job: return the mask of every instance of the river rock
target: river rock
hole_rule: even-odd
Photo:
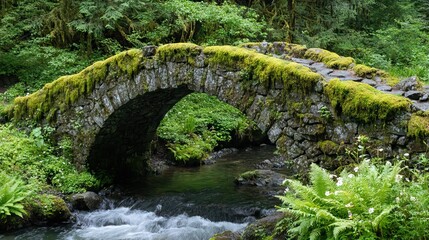
[[[279,212],[274,213],[274,214],[258,220],[251,224],[246,227],[242,235],[242,240],[251,240],[270,239],[277,240],[283,239],[287,239],[287,227],[283,232],[279,232],[275,231],[277,223],[289,215]]]
[[[235,183],[239,185],[263,186],[267,186],[271,187],[276,186],[281,186],[283,182],[286,177],[285,175],[275,172],[271,170],[262,170],[258,169],[258,170],[249,171],[241,174],[237,179],[236,177]]]
[[[102,199],[100,196],[93,192],[89,191],[81,194],[76,194],[72,196],[72,198],[71,202],[74,209],[81,210],[94,210],[98,209],[102,201]]]
[[[418,100],[423,96],[422,92],[418,91],[408,91],[404,93],[404,97],[408,98],[412,100]]]
[[[240,233],[229,231],[224,231],[226,232],[219,233],[214,235],[210,240],[241,240],[241,236]]]

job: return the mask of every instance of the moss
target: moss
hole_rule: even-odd
[[[407,136],[409,136],[417,138],[424,138],[429,136],[429,112],[419,112],[411,114],[411,118],[408,123],[408,127]]]
[[[51,222],[59,222],[67,220],[70,218],[71,214],[64,200],[57,196],[51,195],[42,194],[37,196],[29,205],[30,212],[31,218],[35,218],[39,220]]]
[[[284,90],[288,91],[292,89],[297,89],[306,92],[313,87],[316,83],[322,79],[321,75],[313,72],[308,68],[296,63],[289,62],[276,58],[271,57],[242,48],[227,46],[215,46],[211,47],[206,47],[203,51],[208,57],[208,62],[212,64],[219,64],[236,68],[245,68],[250,81],[257,81],[267,85],[265,86],[273,85],[277,81],[282,81],[284,86]]]
[[[248,171],[243,173],[239,175],[239,179],[249,180],[256,179],[258,177],[258,173],[255,169],[254,171]]]
[[[305,53],[304,57],[307,58],[324,63],[329,67],[337,69],[348,69],[355,61],[353,58],[349,57],[344,57],[340,56],[337,54],[323,49],[315,48],[309,48]]]
[[[390,119],[397,114],[404,111],[409,111],[411,106],[411,102],[409,99],[399,96],[383,93],[366,84],[349,81],[341,81],[337,79],[333,79],[325,87],[325,93],[329,98],[334,109],[340,114],[344,114],[366,123],[378,120],[385,121]]]
[[[326,141],[321,141],[317,143],[317,144],[319,148],[323,153],[328,155],[332,155],[336,154],[339,148],[339,145],[334,142],[329,140],[324,140]]]
[[[185,59],[188,63],[193,64],[195,63],[195,56],[199,55],[203,48],[195,44],[189,43],[174,43],[172,44],[166,44],[161,46],[157,49],[156,56],[159,60],[164,61],[174,61],[178,60]]]
[[[393,76],[386,72],[382,70],[378,70],[376,74],[380,76],[385,83],[390,86],[393,86],[400,82],[400,79],[397,77]]]
[[[372,76],[370,77],[372,77],[377,73],[378,69],[370,67],[365,65],[359,64],[357,64],[357,65],[353,67],[353,70],[357,76],[364,77]]]
[[[16,98],[12,106],[8,111],[8,115],[16,120],[26,118],[39,119],[46,118],[50,120],[54,117],[57,110],[64,110],[67,106],[72,104],[77,101],[80,97],[88,94],[92,92],[96,84],[104,80],[109,72],[118,72],[118,74],[126,74],[130,77],[137,72],[142,59],[142,50],[133,49],[120,53],[105,60],[97,62],[76,74],[61,77],[51,83],[46,84],[42,89],[28,96]]]
[[[307,50],[307,48],[305,46],[296,44],[289,44],[285,47],[285,51],[287,51],[290,55],[300,57],[304,57],[305,53]]]

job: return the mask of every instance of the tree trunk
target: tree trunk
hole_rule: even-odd
[[[287,41],[291,43],[294,41],[293,35],[295,30],[296,15],[295,14],[295,4],[296,4],[295,0],[288,0],[289,21],[288,24],[289,26],[288,37]]]

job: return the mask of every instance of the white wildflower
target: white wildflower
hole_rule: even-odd
[[[404,153],[404,155],[403,156],[407,158],[411,155],[408,153]]]
[[[348,176],[349,178],[353,178],[355,176],[353,174],[349,174]]]
[[[291,190],[287,187],[284,191],[284,193],[286,193],[290,191]]]
[[[348,210],[348,216],[350,220],[351,218],[352,220],[353,216],[352,212]]]
[[[378,150],[379,152],[383,152],[385,150],[383,148],[379,148]]]
[[[391,165],[392,167],[392,163],[390,161],[386,161],[386,166],[390,167]]]
[[[329,177],[331,179],[338,177],[337,176],[333,174],[330,174]]]
[[[411,201],[416,201],[416,198],[412,196],[410,198]]]
[[[325,196],[330,196],[331,195],[330,191],[326,191],[325,194]]]
[[[369,214],[372,214],[374,212],[374,208],[369,208],[368,210]]]
[[[344,178],[341,177],[337,178],[337,181],[336,186],[340,186],[343,185],[343,179]]]
[[[347,208],[352,208],[353,206],[352,202],[349,203],[344,206]]]
[[[398,174],[395,176],[395,182],[399,183],[402,179],[404,177],[402,175]]]
[[[355,167],[353,170],[355,171],[353,172],[358,172],[359,171],[359,167]]]

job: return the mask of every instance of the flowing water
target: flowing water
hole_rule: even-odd
[[[249,151],[242,151],[218,159],[217,163],[196,168],[170,168],[161,175],[149,176],[140,183],[122,187],[120,196],[112,197],[105,200],[102,210],[91,212],[76,212],[74,223],[63,226],[26,229],[13,233],[0,235],[0,239],[150,239],[177,240],[208,239],[215,234],[227,230],[238,231],[244,228],[248,223],[270,211],[274,211],[273,206],[280,203],[273,197],[268,197],[265,188],[237,186],[233,182],[235,177],[244,171],[254,169],[256,164],[273,156],[274,146],[265,146]]]

